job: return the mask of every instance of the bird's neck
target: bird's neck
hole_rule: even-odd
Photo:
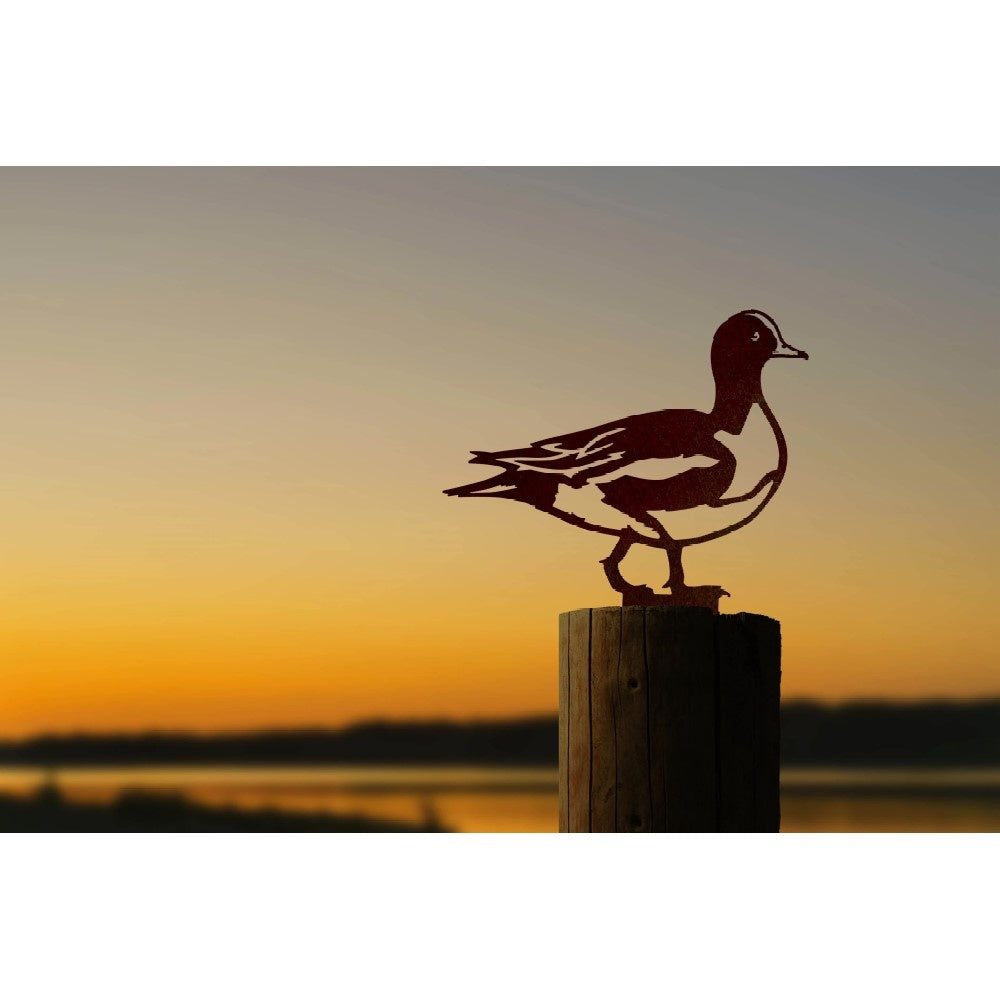
[[[720,430],[733,434],[739,434],[743,429],[753,406],[763,401],[760,372],[748,373],[742,372],[737,374],[716,373],[716,392],[715,403],[710,415]]]

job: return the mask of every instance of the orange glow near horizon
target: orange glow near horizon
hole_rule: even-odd
[[[992,585],[998,553],[995,508],[996,258],[988,259],[1000,191],[996,171],[234,170],[4,170],[0,194],[12,235],[3,254],[2,511],[0,738],[55,731],[333,726],[368,718],[491,718],[556,711],[556,615],[565,609],[613,603],[599,566],[608,544],[510,501],[447,499],[440,490],[477,478],[468,449],[509,447],[650,408],[711,405],[708,347],[716,324],[738,308],[765,307],[810,362],[770,364],[763,386],[789,438],[790,471],[772,506],[748,529],[685,554],[689,581],[725,585],[723,610],[767,613],[783,621],[784,697],[973,697],[999,694]],[[626,562],[625,574],[660,585],[666,560],[650,550]]]

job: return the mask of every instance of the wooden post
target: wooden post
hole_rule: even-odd
[[[559,807],[561,832],[777,832],[780,818],[779,785],[780,623],[756,614],[717,615],[702,607],[608,607],[572,611],[560,615]]]

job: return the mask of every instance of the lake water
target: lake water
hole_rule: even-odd
[[[271,807],[294,812],[332,812],[422,822],[432,817],[447,828],[464,832],[555,832],[557,828],[557,772],[549,769],[505,769],[442,767],[407,768],[397,767],[234,768],[208,767],[66,768],[54,772],[59,789],[69,799],[94,802],[109,801],[125,788],[177,792],[204,804],[250,808]],[[1000,832],[1000,769],[952,770],[788,769],[782,775],[782,831],[792,832]],[[0,791],[27,795],[53,774],[40,768],[0,768]]]

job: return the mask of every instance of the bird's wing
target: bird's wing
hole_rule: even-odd
[[[611,463],[624,457],[628,425],[622,421],[537,441],[526,447],[498,452],[473,452],[472,464],[485,464],[498,466],[509,470],[564,474],[579,472]]]
[[[674,459],[700,455],[718,458],[710,448],[693,447],[692,440],[703,436],[692,432],[696,418],[703,416],[695,411],[662,411],[627,418],[599,426],[538,441],[526,448],[497,452],[474,452],[470,463],[494,465],[512,471],[539,472],[586,479],[608,474],[627,465],[653,459]]]

